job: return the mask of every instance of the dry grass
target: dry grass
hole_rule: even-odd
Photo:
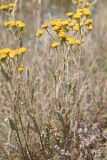
[[[92,8],[92,16],[94,20],[94,27],[93,31],[89,32],[85,35],[79,37],[84,39],[84,43],[73,48],[69,47],[68,43],[57,41],[61,45],[57,48],[50,47],[52,41],[53,41],[49,34],[54,35],[52,29],[41,38],[36,37],[35,34],[40,27],[42,23],[47,22],[54,18],[66,18],[65,13],[70,11],[71,7],[75,10],[71,2],[67,3],[67,8],[63,9],[66,4],[64,0],[58,1],[53,0],[52,2],[48,1],[34,0],[29,1],[27,0],[15,0],[15,6],[12,12],[8,13],[0,10],[0,29],[1,33],[0,44],[1,48],[0,53],[3,48],[10,48],[14,50],[24,47],[28,49],[22,58],[22,50],[15,61],[6,59],[0,60],[0,160],[107,160],[107,110],[106,108],[107,104],[107,57],[106,53],[107,49],[107,22],[106,1],[97,1]],[[3,23],[14,18],[25,22],[26,27],[20,31],[20,26],[18,31],[4,27]],[[24,72],[18,72],[18,68],[24,65]],[[5,4],[9,4],[10,1],[6,1]],[[0,4],[4,4],[3,0]]]

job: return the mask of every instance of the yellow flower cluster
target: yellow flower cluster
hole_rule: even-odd
[[[3,49],[1,49],[0,52],[0,60],[1,60],[7,57],[11,51],[11,49],[7,48]]]
[[[70,45],[72,45],[76,44],[81,45],[82,41],[80,39],[76,39],[72,37],[67,37],[67,39],[66,39]]]
[[[27,52],[27,48],[21,48],[14,50],[13,50],[9,48],[4,48],[6,49],[1,49],[0,52],[0,60],[3,60],[8,57],[13,58],[16,56],[22,55]]]
[[[13,9],[15,5],[14,3],[11,3],[7,5],[2,5],[0,6],[0,10],[8,12],[11,12]]]
[[[83,4],[84,4],[84,8],[83,6],[79,8],[74,12],[70,12],[65,15],[69,18],[63,19],[57,19],[51,20],[49,24],[45,23],[41,25],[42,29],[38,30],[36,34],[37,37],[40,37],[45,34],[45,30],[46,31],[51,35],[51,38],[55,37],[54,38],[55,41],[52,44],[51,42],[51,46],[52,48],[56,48],[60,45],[58,44],[62,44],[62,42],[64,42],[69,45],[76,45],[74,44],[80,45],[84,41],[81,38],[81,32],[91,31],[93,28],[93,19],[89,16],[91,16],[91,10],[88,8],[92,5],[90,3],[83,0],[79,0],[76,2]]]
[[[26,25],[25,24],[25,23],[19,20],[11,20],[4,23],[5,28],[6,27],[13,27],[21,29],[24,29]]]

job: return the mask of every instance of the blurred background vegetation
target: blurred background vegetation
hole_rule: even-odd
[[[89,88],[84,98],[84,105],[83,103],[84,109],[84,122],[88,127],[88,124],[92,124],[97,123],[101,125],[102,131],[107,133],[107,75],[107,8],[107,0],[96,0],[96,2],[92,9],[93,13],[94,23],[94,30],[91,35],[87,36],[87,41],[84,45],[83,50],[82,65],[81,70],[81,78],[83,82],[87,82]],[[40,47],[38,51],[38,44],[42,44],[35,37],[35,33],[40,27],[42,23],[47,22],[51,19],[58,18],[66,18],[65,14],[70,11],[74,9],[72,5],[72,0],[19,0],[19,7],[16,13],[16,18],[21,20],[26,23],[26,28],[24,32],[23,41],[23,46],[29,48],[29,54],[25,55],[24,65],[25,65],[27,69],[30,67],[31,85],[33,81],[35,82],[34,87],[36,82],[40,85],[39,92],[40,90],[39,96],[41,96],[37,102],[35,102],[39,109],[45,106],[50,108],[51,104],[50,100],[52,97],[45,95],[43,83],[45,83],[45,77],[47,81],[48,74],[47,69],[45,72],[45,66],[44,62],[46,49],[43,48],[44,46],[39,45]],[[5,131],[6,125],[4,121],[9,114],[9,110],[8,97],[4,96],[0,95],[2,100],[1,102],[2,106],[0,109],[0,133],[1,145],[6,139],[7,133],[6,133],[8,129]],[[0,42],[0,47],[3,48],[7,47],[11,47],[13,42],[10,38],[7,32],[5,37],[5,31],[1,26],[0,31],[1,35]],[[3,22],[7,21],[7,17],[2,17],[0,14],[0,25],[2,26]],[[1,4],[14,2],[14,0],[0,0]],[[4,87],[6,91],[6,86],[7,85],[1,86],[1,83],[0,86],[5,93],[4,95],[8,94],[4,91]],[[38,77],[41,78],[39,83]],[[5,140],[1,140],[3,136]],[[63,103],[62,99],[60,103]],[[1,134],[3,131],[5,134]],[[25,87],[23,83],[23,88]],[[42,42],[44,44],[46,43]],[[42,77],[41,75],[42,72]],[[26,74],[25,77],[26,79]]]

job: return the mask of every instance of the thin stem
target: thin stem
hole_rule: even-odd
[[[81,52],[82,50],[80,46],[78,54],[78,86],[77,84],[78,90],[78,95],[79,97],[80,87],[80,74],[81,62]]]
[[[20,115],[19,113],[19,118],[22,130],[22,131],[25,141],[28,152],[31,160],[33,160],[33,158],[30,152],[27,141],[26,137],[23,126],[22,120]]]
[[[17,135],[21,148],[21,150],[24,160],[26,160],[25,157],[23,148],[19,134],[17,130],[16,131]],[[22,158],[22,160],[23,160],[23,159]]]
[[[46,30],[53,40],[55,41],[55,39],[52,35],[48,30],[47,28]]]

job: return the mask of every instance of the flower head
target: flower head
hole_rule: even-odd
[[[74,16],[75,19],[80,19],[82,16],[83,15],[81,11],[80,13],[79,10]]]
[[[50,22],[51,26],[55,26],[57,21],[58,20],[51,20]]]
[[[26,25],[24,25],[26,24],[21,21],[16,21],[16,26],[17,26],[21,29],[25,28]]]
[[[59,43],[57,42],[53,42],[51,45],[52,48],[57,48],[59,45]]]
[[[69,21],[67,20],[65,20],[61,22],[62,26],[67,26],[69,23]]]
[[[19,48],[17,51],[18,55],[26,53],[28,51],[27,48]]]
[[[14,58],[17,54],[16,50],[12,50],[9,54],[9,57]]]
[[[24,66],[22,65],[20,65],[17,70],[18,70],[19,74],[20,73],[24,71]]]
[[[44,35],[44,31],[42,30],[38,30],[36,34],[37,37],[42,37],[40,36]]]
[[[87,8],[84,8],[83,10],[83,14],[87,16],[90,16],[91,15],[91,11]]]
[[[88,30],[93,30],[93,26],[91,25],[89,25],[88,28]]]
[[[67,37],[66,39],[70,45],[74,45],[75,43],[75,39],[71,37]]]
[[[78,22],[73,28],[74,31],[79,31],[80,29]]]
[[[89,25],[89,24],[93,23],[93,19],[90,18],[85,21],[85,25]]]
[[[6,58],[7,56],[7,54],[3,53],[1,54],[0,55],[0,60],[2,60]]]
[[[92,3],[86,2],[85,6],[87,7],[91,7],[92,5]]]
[[[61,30],[58,35],[60,39],[61,38],[63,40],[67,39],[66,38],[66,32],[65,32],[62,30]]]
[[[60,27],[56,26],[55,27],[54,25],[53,30],[57,32],[60,30]]]
[[[45,29],[49,28],[48,27],[48,25],[49,24],[45,23],[44,24],[43,23],[41,27]]]
[[[75,43],[79,45],[81,45],[81,41],[82,40],[78,39],[74,41],[76,42]]]
[[[66,14],[68,17],[72,17],[74,13],[72,12],[70,12]]]
[[[2,5],[1,7],[0,5],[0,10],[7,10],[8,8],[8,6],[6,5]]]
[[[69,24],[70,27],[72,27],[78,22],[76,20],[72,20]]]

